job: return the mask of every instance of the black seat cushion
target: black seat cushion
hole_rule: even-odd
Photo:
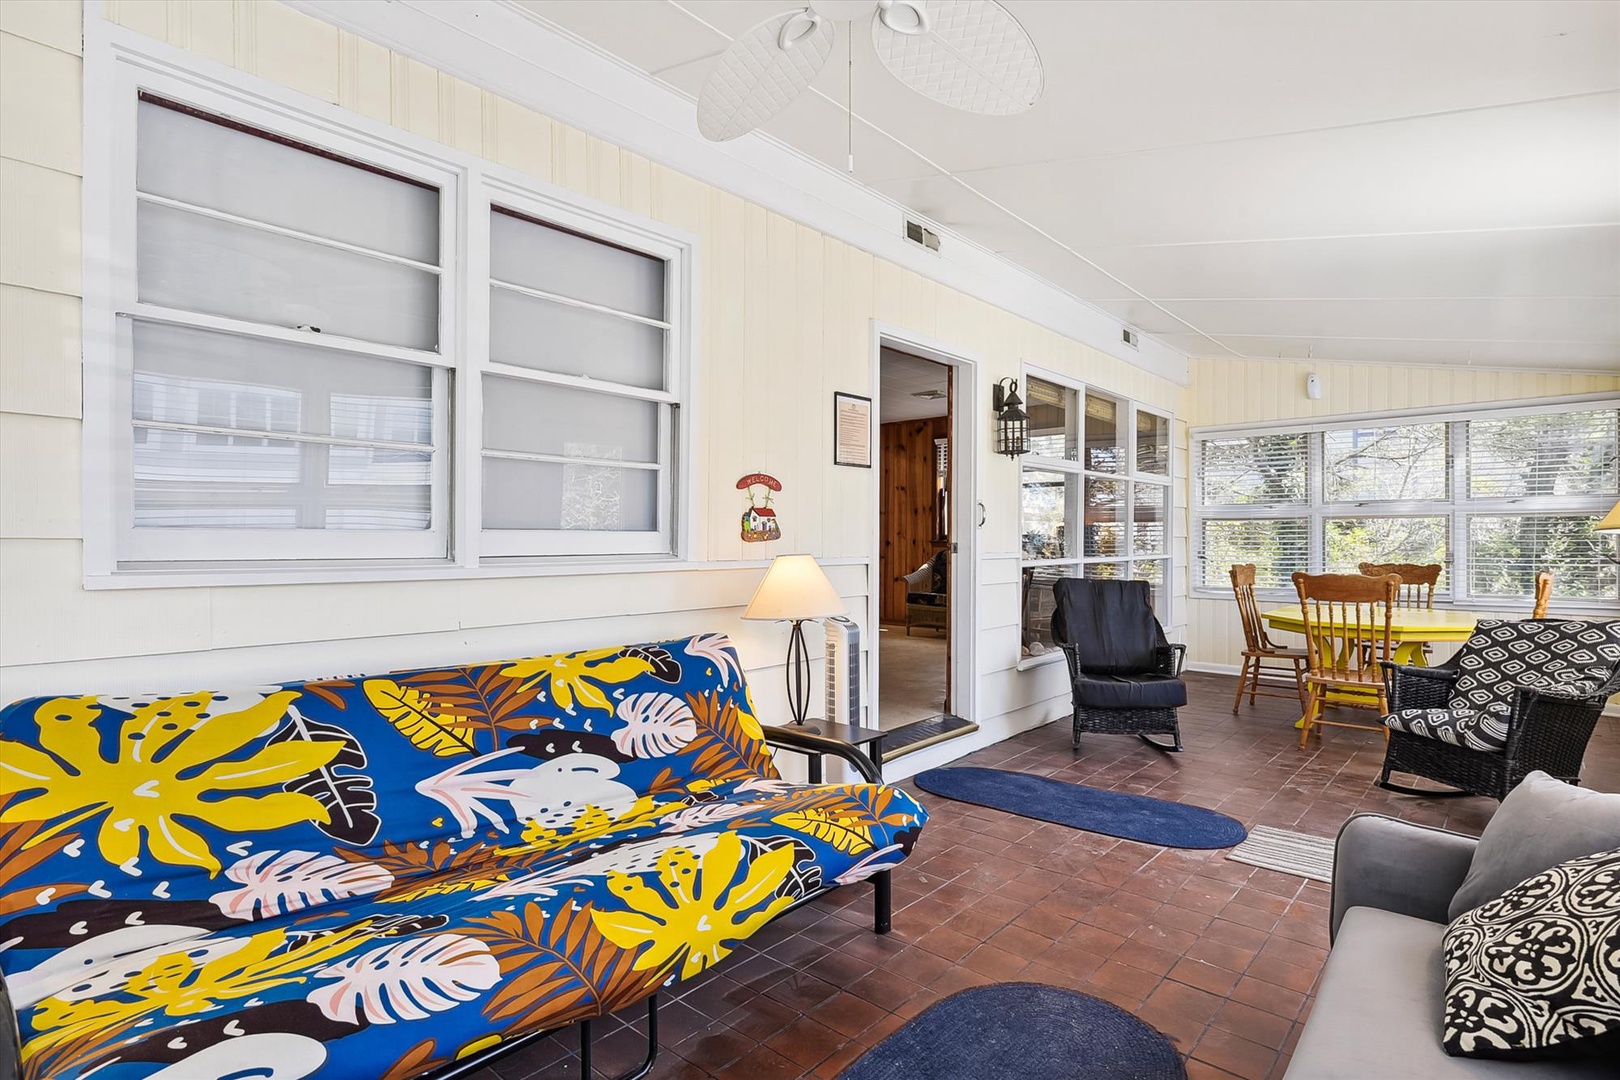
[[[1076,702],[1084,707],[1105,709],[1176,708],[1187,704],[1186,686],[1180,679],[1159,674],[1093,675],[1088,673],[1075,681],[1074,690]]]
[[[906,598],[907,604],[943,607],[947,605],[947,595],[940,593],[908,592]]]

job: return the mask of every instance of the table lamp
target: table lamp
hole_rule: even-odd
[[[807,716],[810,677],[808,650],[802,630],[803,621],[845,614],[848,609],[811,555],[783,555],[775,558],[744,612],[743,619],[766,621],[788,621],[792,623],[785,676],[790,710],[794,723],[803,725]]]

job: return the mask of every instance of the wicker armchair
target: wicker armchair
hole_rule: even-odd
[[[1609,696],[1620,693],[1620,622],[1526,620],[1518,622],[1482,621],[1464,648],[1448,664],[1430,668],[1384,664],[1391,714],[1384,719],[1390,735],[1378,786],[1401,793],[1423,795],[1479,794],[1501,799],[1531,772],[1538,769],[1571,783],[1578,783],[1584,752]],[[1391,772],[1408,773],[1451,786],[1455,791],[1424,790],[1390,783]]]
[[[1078,746],[1082,733],[1136,735],[1159,750],[1183,750],[1176,710],[1187,702],[1186,688],[1180,677],[1185,657],[1185,645],[1168,643],[1152,608],[1148,582],[1063,578],[1052,583],[1057,606],[1052,619],[1052,636],[1067,658],[1073,693],[1073,745]],[[1157,742],[1149,735],[1170,735],[1173,744]]]

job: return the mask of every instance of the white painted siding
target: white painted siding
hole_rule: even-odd
[[[870,392],[871,324],[881,321],[978,356],[981,402],[992,382],[1034,362],[1186,417],[1184,388],[751,203],[274,2],[114,0],[105,6],[109,20],[193,53],[700,236],[697,437],[688,511],[697,525],[691,565],[667,571],[425,581],[85,591],[82,585],[79,453],[80,5],[6,0],[0,6],[5,87],[0,146],[0,492],[0,699],[47,691],[100,691],[299,677],[498,657],[715,630],[733,633],[753,679],[762,715],[780,714],[785,629],[738,619],[769,555],[806,551],[821,557],[853,613],[864,621],[871,584],[873,472],[830,466],[832,391]],[[990,454],[988,424],[976,456],[987,523],[980,531],[979,714],[977,745],[1068,712],[1059,670],[1017,670],[1017,464]],[[763,470],[782,479],[780,544],[744,545],[738,535],[738,475]],[[1177,590],[1185,588],[1185,512],[1175,529]],[[1185,477],[1186,422],[1176,423],[1177,476]],[[1185,481],[1178,481],[1174,505],[1186,509]]]

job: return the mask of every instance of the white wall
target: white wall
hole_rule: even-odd
[[[72,2],[0,0],[0,653],[0,700],[41,692],[96,692],[299,678],[441,662],[479,660],[719,629],[736,637],[763,714],[779,713],[785,630],[738,619],[766,559],[779,552],[815,553],[864,623],[873,552],[873,472],[831,466],[832,391],[870,392],[874,319],[979,357],[979,393],[1030,361],[1185,416],[1184,388],[790,219],[275,2],[113,1],[105,6],[109,20],[191,54],[200,65],[220,64],[699,235],[699,426],[689,508],[697,521],[695,552],[683,567],[631,575],[608,572],[454,580],[85,591],[82,585],[79,380],[81,9]],[[986,423],[978,449],[979,493],[988,521],[979,534],[978,744],[1067,713],[1062,674],[1054,668],[1018,673],[1017,465],[990,453]],[[785,484],[776,502],[785,536],[777,545],[744,545],[738,534],[738,475],[768,471]],[[1177,424],[1178,475],[1185,476],[1186,426]],[[1185,565],[1185,514],[1179,514],[1177,569]]]

